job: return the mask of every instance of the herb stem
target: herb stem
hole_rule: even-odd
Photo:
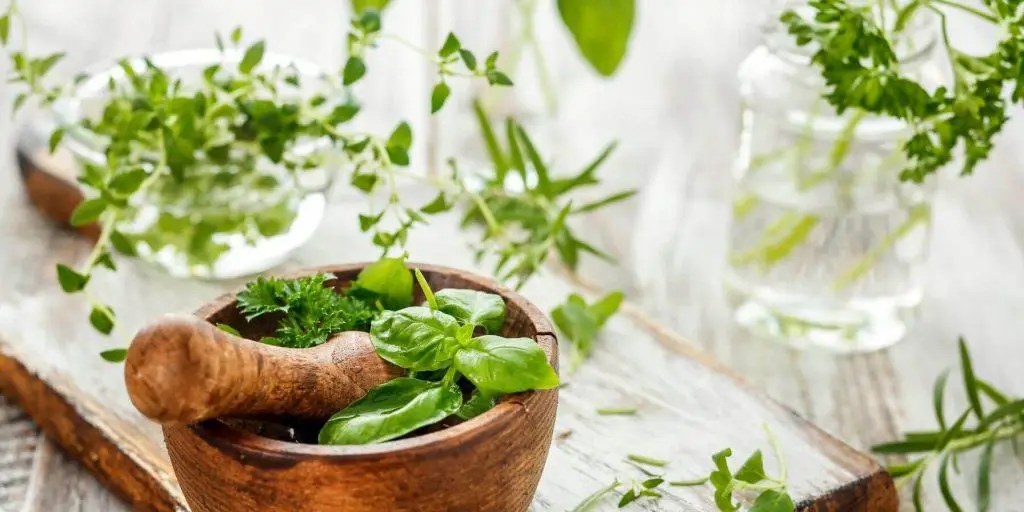
[[[982,11],[970,6],[949,0],[928,0],[929,4],[936,4],[960,10],[969,13],[992,23],[998,23],[1000,20],[991,14]],[[929,5],[933,10],[935,9]]]
[[[596,411],[598,415],[608,416],[615,415],[634,415],[638,412],[636,408],[601,408]]]
[[[627,460],[640,464],[657,467],[661,468],[667,466],[669,462],[664,460],[654,458],[643,455],[637,454],[627,454]]]

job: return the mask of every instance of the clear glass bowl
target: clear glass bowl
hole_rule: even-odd
[[[325,193],[343,163],[343,156],[325,139],[302,140],[288,151],[288,155],[303,156],[319,152],[323,165],[316,169],[292,172],[264,158],[255,162],[261,176],[269,177],[240,186],[237,180],[224,178],[244,168],[232,162],[224,165],[201,163],[190,169],[190,182],[184,186],[172,180],[161,180],[145,191],[132,197],[129,206],[131,215],[115,227],[130,236],[141,259],[159,266],[174,276],[209,279],[230,279],[262,272],[279,264],[311,238],[322,220],[326,207]],[[74,88],[72,94],[54,105],[57,125],[68,127],[63,143],[73,156],[80,171],[86,165],[105,166],[107,139],[80,126],[82,120],[100,115],[106,102],[109,82],[122,83],[127,80],[125,71],[118,65],[91,73]],[[148,58],[173,79],[181,79],[184,87],[201,82],[203,70],[212,65],[237,66],[244,54],[239,50],[198,49],[157,54]],[[301,79],[301,86],[292,92],[305,98],[317,93],[327,96],[343,94],[326,73],[312,63],[283,55],[266,54],[259,69],[292,68]],[[244,233],[218,232],[218,226],[244,226]],[[145,62],[141,57],[127,61],[133,69],[144,70]],[[199,195],[185,193],[198,188],[206,191]]]

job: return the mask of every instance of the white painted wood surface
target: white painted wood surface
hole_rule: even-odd
[[[574,57],[567,38],[553,22],[553,7],[542,1],[538,22],[559,90],[560,114],[550,122],[531,120],[568,169],[574,169],[612,137],[621,140],[620,150],[604,171],[610,186],[638,186],[642,199],[616,208],[585,226],[590,235],[621,258],[623,270],[588,262],[583,274],[629,288],[632,299],[777,399],[857,448],[895,438],[901,430],[932,428],[930,397],[932,379],[955,362],[955,339],[962,333],[972,342],[979,374],[1017,395],[1024,394],[1024,379],[1016,367],[1024,353],[1018,334],[1024,302],[1024,214],[1019,199],[1024,189],[1019,168],[1023,135],[1019,120],[1010,123],[993,157],[970,180],[944,179],[937,204],[929,286],[921,321],[904,343],[882,353],[850,357],[794,351],[749,337],[732,326],[718,280],[722,271],[730,168],[737,141],[738,115],[734,70],[740,59],[757,41],[758,10],[752,0],[641,1],[633,46],[617,79],[600,81]],[[111,0],[40,0],[24,2],[34,47],[39,51],[69,49],[68,74],[96,60],[132,53],[206,44],[213,29],[243,24],[252,36],[266,36],[275,50],[300,54],[326,66],[340,63],[346,9],[343,1],[261,2],[232,1],[118,2]],[[9,160],[0,176],[0,292],[0,334],[72,339],[85,358],[101,349],[103,341],[79,330],[86,306],[55,291],[50,273],[56,257],[83,256],[86,244],[38,219],[24,204]],[[94,480],[44,442],[38,444],[11,407],[0,404],[0,509],[38,511],[61,510],[115,510],[117,506]],[[448,155],[479,156],[464,105],[432,121],[423,116],[429,83],[428,69],[412,56],[370,62],[375,83],[364,86],[380,113],[371,120],[385,126],[394,119],[409,118],[418,129],[416,161],[439,162]],[[410,39],[441,42],[441,26],[454,26],[469,46],[484,47],[504,32],[509,2],[420,2],[398,0],[387,21]],[[125,267],[147,285],[123,290],[118,301],[142,303],[162,286],[175,288],[150,310],[133,312],[135,323],[158,311],[189,309],[215,294],[218,286],[202,283],[178,284],[145,268]],[[1000,453],[993,511],[1024,511],[1024,464],[1009,453]],[[351,259],[340,253],[340,231],[302,251],[291,266]],[[515,76],[522,106],[537,113],[540,103],[528,62]],[[969,48],[983,48],[991,35],[956,17],[953,37]],[[632,360],[636,348],[617,345],[610,335],[595,361]],[[759,444],[761,439],[708,439],[707,454],[727,444],[743,452]],[[664,384],[679,394],[693,388],[684,371],[665,375]],[[969,464],[955,481],[959,497],[971,498],[974,473]],[[596,438],[569,436],[564,450],[594,450]],[[651,399],[652,414],[665,414],[664,429],[676,428],[666,405]],[[943,509],[933,485],[927,495],[927,510]],[[74,319],[55,325],[51,315],[68,307]],[[13,130],[9,124],[0,127],[0,141],[11,147]],[[6,107],[13,96],[7,85],[0,87],[0,99]],[[609,426],[642,439],[621,422]],[[686,510],[679,502],[668,501],[665,510]],[[593,487],[609,475],[594,471]],[[116,385],[116,376],[96,385]],[[657,449],[636,444],[636,451]],[[962,407],[962,395],[951,396]]]

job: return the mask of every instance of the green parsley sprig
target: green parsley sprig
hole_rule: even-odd
[[[900,174],[901,180],[919,182],[953,160],[957,147],[963,147],[964,157],[961,174],[968,175],[989,156],[995,138],[1007,120],[1004,90],[1012,91],[1009,99],[1019,103],[1024,96],[1024,29],[1019,0],[984,0],[982,10],[953,0],[912,0],[901,5],[890,27],[881,19],[873,2],[856,3],[845,0],[811,0],[812,17],[804,17],[791,9],[780,17],[800,46],[812,45],[816,50],[810,61],[820,69],[828,89],[825,97],[838,113],[852,108],[905,121],[914,132],[903,147],[910,164]],[[943,45],[949,58],[954,86],[928,90],[901,71],[899,58],[895,48],[903,30],[926,14],[939,18]],[[1004,37],[988,55],[971,55],[956,48],[950,41],[946,14],[942,8],[957,9],[1003,28]]]

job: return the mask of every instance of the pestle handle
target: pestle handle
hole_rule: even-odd
[[[167,315],[141,330],[135,337],[128,351],[125,366],[125,381],[130,399],[142,414],[162,424],[186,424],[218,417],[256,417],[278,415],[311,419],[326,418],[364,395],[368,389],[402,375],[404,371],[379,358],[375,352],[369,334],[361,332],[347,332],[336,335],[325,344],[309,349],[292,349],[272,346],[234,336],[199,318],[187,315]]]

